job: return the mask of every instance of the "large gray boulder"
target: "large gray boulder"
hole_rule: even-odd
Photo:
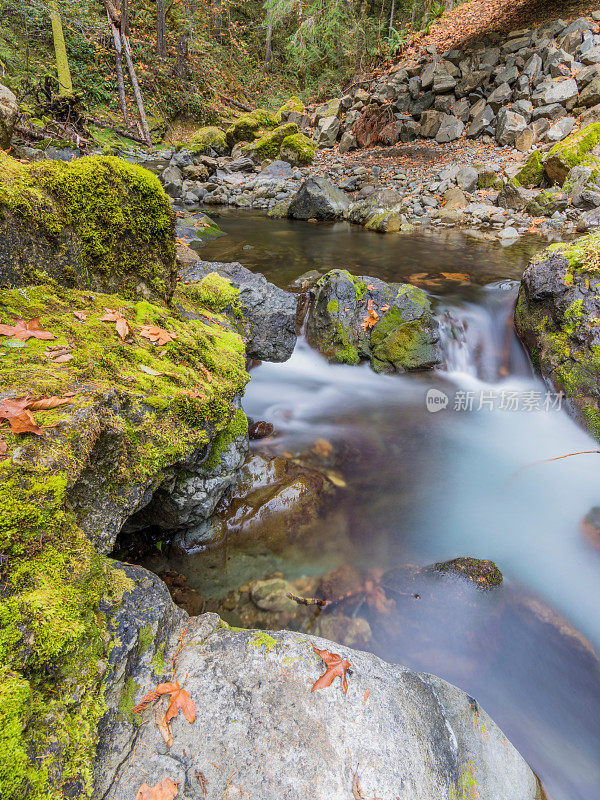
[[[340,128],[340,122],[337,116],[328,116],[319,120],[316,138],[316,143],[319,148],[332,148],[335,144]]]
[[[286,361],[292,354],[296,341],[296,325],[297,297],[271,284],[261,273],[253,273],[238,262],[223,263],[219,262],[198,261],[186,269],[185,278],[187,282],[199,281],[212,272],[230,280],[232,286],[239,289],[239,303],[246,341],[246,354],[250,358],[274,362]]]
[[[428,298],[422,290],[407,284],[388,284],[376,278],[351,275],[348,271],[336,269],[323,276],[314,287],[314,301],[307,320],[307,336],[310,343],[332,361],[356,365],[362,359],[369,359],[374,370],[380,372],[403,372],[407,370],[430,368],[440,362],[439,338]]]
[[[5,86],[0,84],[0,149],[7,150],[10,148],[10,143],[15,124],[18,116],[18,105],[15,95]]]
[[[342,191],[328,182],[324,177],[309,177],[301,185],[292,199],[288,213],[290,218],[305,220],[311,219],[324,220],[332,220],[342,218],[349,205],[349,200]]]
[[[475,796],[480,800],[540,800],[543,792],[533,772],[491,719],[472,697],[441,679],[382,661],[376,656],[298,633],[230,630],[212,613],[180,623],[181,634],[173,677],[186,689],[195,705],[196,719],[190,724],[181,713],[172,721],[173,745],[168,749],[157,728],[153,706],[143,713],[133,741],[115,748],[109,723],[103,729],[96,774],[97,800],[121,800],[134,797],[142,782],[152,786],[167,778],[177,784],[182,800],[296,800],[304,795],[323,800],[375,797],[423,800]],[[337,678],[328,688],[310,691],[326,666],[313,647],[335,653],[351,663],[346,697]],[[169,664],[178,640],[173,635],[164,663]],[[133,692],[133,701],[139,702],[151,682]]]
[[[347,213],[347,219],[351,222],[361,225],[368,229],[384,233],[391,233],[403,230],[409,232],[414,228],[407,221],[406,214],[408,209],[403,200],[403,196],[392,189],[383,189],[376,192],[365,199],[356,202],[351,205]]]
[[[503,106],[498,113],[496,124],[496,140],[500,146],[514,146],[517,139],[527,126],[527,122],[525,118],[519,114]]]

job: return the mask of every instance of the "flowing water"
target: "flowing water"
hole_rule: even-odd
[[[284,364],[262,364],[252,370],[243,406],[250,417],[272,422],[276,429],[275,449],[290,455],[301,454],[322,438],[340,455],[334,466],[344,485],[335,508],[319,521],[318,535],[277,548],[242,539],[228,541],[226,554],[150,558],[150,567],[173,566],[202,592],[219,592],[278,569],[289,579],[327,570],[340,564],[381,569],[395,606],[384,614],[365,605],[353,611],[368,618],[374,635],[369,647],[383,658],[436,674],[464,688],[482,704],[532,765],[553,800],[596,800],[600,795],[600,665],[593,650],[600,648],[600,553],[590,548],[580,532],[580,520],[600,499],[600,457],[583,455],[548,463],[533,463],[571,452],[596,449],[597,443],[576,425],[534,372],[512,329],[511,316],[520,276],[529,256],[544,244],[536,239],[505,249],[458,232],[409,236],[382,236],[343,224],[321,225],[272,220],[238,213],[218,220],[228,235],[205,245],[201,255],[208,260],[238,260],[284,287],[306,270],[343,266],[356,273],[400,281],[410,276],[431,292],[441,318],[446,367],[435,372],[397,376],[378,376],[367,366],[330,365],[300,337],[293,356]],[[502,587],[485,593],[466,582],[423,574],[413,568],[465,555],[495,561],[505,575]],[[432,390],[448,404],[433,413],[426,404]]]

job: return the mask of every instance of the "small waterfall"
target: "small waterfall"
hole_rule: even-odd
[[[487,383],[495,383],[511,375],[531,375],[531,366],[515,334],[512,316],[518,288],[517,281],[501,281],[487,285],[478,299],[479,303],[446,304],[440,307],[438,315],[443,357],[443,371],[450,374],[471,376]]]

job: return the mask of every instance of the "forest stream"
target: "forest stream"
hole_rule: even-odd
[[[580,522],[600,500],[600,460],[595,453],[537,464],[564,454],[597,449],[597,443],[574,422],[565,406],[536,375],[512,328],[512,313],[521,274],[529,258],[546,243],[534,237],[505,248],[459,231],[383,236],[347,225],[292,222],[237,212],[220,216],[219,223],[227,235],[205,244],[198,252],[208,261],[239,261],[284,289],[307,270],[343,267],[354,273],[420,284],[434,299],[436,314],[442,317],[444,364],[438,370],[394,376],[378,375],[367,366],[331,365],[300,337],[288,362],[254,365],[242,405],[248,416],[274,425],[275,435],[253,443],[253,452],[312,460],[310,466],[333,475],[336,497],[298,536],[274,536],[272,517],[264,537],[255,519],[252,535],[231,531],[218,546],[185,550],[160,543],[142,563],[157,573],[169,569],[186,577],[188,586],[213,602],[230,624],[241,624],[227,599],[242,586],[274,574],[299,586],[338,568],[376,577],[383,591],[378,602],[364,592],[343,605],[344,618],[367,620],[370,633],[362,646],[384,659],[438,675],[475,696],[529,762],[553,800],[591,800],[600,796],[600,665],[595,652],[600,646],[600,618],[597,614],[600,554],[587,543]],[[486,592],[470,582],[421,569],[462,555],[494,561],[503,573],[503,584]],[[433,412],[425,399],[430,391],[448,405]],[[302,624],[318,611],[303,610]]]

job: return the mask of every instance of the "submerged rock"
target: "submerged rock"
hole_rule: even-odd
[[[595,234],[564,244],[553,245],[531,260],[523,275],[515,313],[515,323],[518,334],[529,352],[535,366],[556,389],[565,393],[578,418],[596,437],[600,437],[600,328],[596,325],[600,315],[600,234]]]
[[[307,320],[307,335],[310,343],[332,361],[357,365],[362,358],[369,359],[374,370],[380,372],[403,372],[407,370],[429,368],[440,362],[439,339],[428,298],[422,290],[407,284],[387,284],[379,279],[366,276],[353,276],[348,271],[336,269],[329,272],[319,280],[313,289],[314,301]]]
[[[487,589],[498,586],[503,582],[503,575],[494,562],[488,560],[484,560],[467,557],[460,557],[449,561],[437,563],[430,568],[434,572],[443,574],[450,573],[466,579],[476,584],[479,588],[483,588]]]
[[[174,743],[168,751],[157,732],[152,708],[143,713],[134,743],[118,753],[111,749],[111,726],[104,727],[96,773],[108,789],[104,800],[116,800],[134,793],[142,782],[152,785],[166,777],[178,783],[180,794],[193,800],[218,800],[229,795],[227,781],[233,770],[242,789],[238,797],[297,800],[308,783],[314,797],[351,797],[353,788],[364,796],[393,797],[401,786],[404,800],[462,796],[464,785],[475,787],[479,800],[539,800],[542,792],[534,773],[489,717],[470,696],[442,680],[385,662],[374,656],[298,633],[225,630],[217,615],[208,614],[181,624],[182,633],[174,678],[185,685],[196,706],[197,720],[190,725],[181,714],[172,722]],[[338,653],[351,663],[346,700],[336,679],[330,687],[311,693],[311,687],[324,671],[323,661],[314,653],[313,646]],[[139,702],[145,690],[133,676],[132,702]],[[176,645],[165,654],[168,664]]]
[[[301,538],[307,527],[316,522],[322,513],[327,499],[334,494],[333,485],[319,472],[280,456],[272,457],[260,454],[253,454],[236,476],[229,493],[217,508],[214,517],[204,525],[193,527],[181,533],[175,541],[176,545],[188,553],[211,541],[219,541],[230,535],[258,538],[266,542],[278,543]]]
[[[245,336],[247,340],[246,349],[249,358],[277,362],[285,361],[291,356],[296,342],[296,325],[297,297],[269,283],[262,274],[252,272],[237,262],[225,263],[198,261],[186,269],[185,278],[187,282],[197,282],[207,278],[210,274],[215,274],[227,280],[236,291],[237,311],[232,306],[229,313],[243,323]],[[187,291],[193,293],[194,283]]]

